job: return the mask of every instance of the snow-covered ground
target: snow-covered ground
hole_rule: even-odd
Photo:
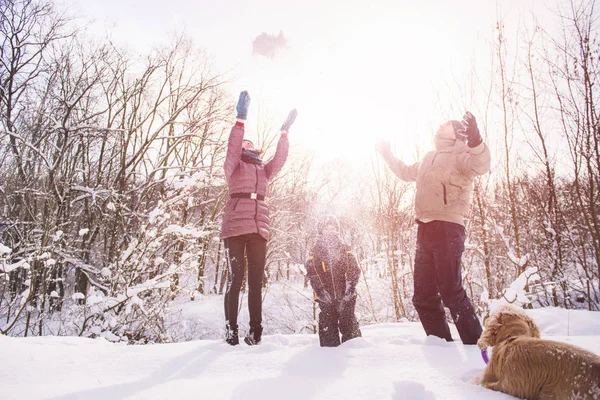
[[[507,399],[512,397],[482,388],[472,383],[472,378],[485,367],[476,346],[464,346],[459,342],[449,343],[433,337],[425,338],[420,323],[381,323],[362,327],[363,337],[346,343],[337,348],[319,348],[317,335],[267,335],[260,346],[250,347],[243,345],[232,347],[219,340],[203,340],[172,344],[137,346],[110,343],[103,339],[90,339],[71,337],[51,337],[17,338],[0,336],[0,398],[5,399],[245,399],[417,399]],[[529,311],[541,328],[543,337],[569,342],[600,354],[600,313],[549,308]]]

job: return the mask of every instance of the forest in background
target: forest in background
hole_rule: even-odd
[[[223,294],[226,277],[219,229],[227,192],[222,167],[229,131],[234,119],[235,96],[225,90],[231,77],[211,67],[210,56],[184,35],[140,58],[108,41],[87,35],[85,30],[48,0],[6,0],[0,3],[0,272],[0,333],[13,336],[32,336],[54,334],[91,336],[104,335],[134,343],[173,341],[168,333],[169,307],[175,302],[192,302]],[[478,110],[473,111],[494,157],[494,172],[476,180],[463,260],[463,283],[479,314],[486,314],[490,299],[501,298],[536,308],[548,306],[600,310],[600,125],[599,120],[600,46],[595,1],[563,1],[555,11],[558,29],[549,30],[534,20],[523,25],[516,36],[506,32],[501,18],[490,30],[490,64],[471,73],[472,83],[456,94],[455,104],[469,104],[477,98]],[[315,239],[317,221],[328,211],[340,218],[344,239],[353,248],[362,268],[358,309],[360,323],[417,320],[412,303],[412,267],[416,230],[412,208],[414,187],[395,178],[373,152],[373,162],[354,175],[356,167],[343,159],[319,168],[309,154],[294,154],[270,187],[271,229],[264,286],[275,291],[307,291],[302,264]],[[314,328],[314,306],[308,297],[300,303],[281,301],[278,313],[302,311],[305,324],[278,325],[279,334]],[[278,133],[265,124],[256,128],[267,158],[273,153]],[[342,191],[353,206],[330,209]]]

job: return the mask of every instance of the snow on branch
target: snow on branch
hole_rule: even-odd
[[[173,224],[166,227],[163,232],[165,234],[169,234],[171,233],[176,235],[185,236],[196,238],[200,238],[208,235],[212,232],[199,229],[193,228],[182,227],[178,225]]]
[[[498,299],[489,301],[490,305],[490,309],[494,309],[499,304],[504,303],[508,303],[520,306],[531,303],[527,289],[531,283],[539,282],[541,280],[537,268],[533,267],[529,267],[515,279],[515,281],[511,283],[509,287],[505,288],[502,292],[502,296]]]

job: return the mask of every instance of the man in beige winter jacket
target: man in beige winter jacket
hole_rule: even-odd
[[[379,142],[377,148],[393,172],[402,180],[416,183],[415,214],[418,225],[417,244],[414,272],[414,290],[413,303],[427,335],[435,335],[451,342],[452,338],[445,316],[443,305],[449,307],[463,344],[475,344],[482,333],[482,327],[462,286],[461,261],[466,236],[464,224],[469,212],[471,195],[475,177],[489,172],[491,160],[489,148],[483,142],[473,115],[468,111],[461,122],[454,120],[441,125],[435,135],[435,150],[427,153],[421,161],[408,166],[393,155],[388,142]]]

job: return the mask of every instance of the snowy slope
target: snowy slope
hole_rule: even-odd
[[[460,342],[448,343],[433,337],[426,338],[419,323],[368,325],[362,328],[364,337],[348,342],[337,348],[319,348],[316,335],[267,335],[260,346],[250,347],[243,345],[231,347],[218,340],[205,340],[163,345],[131,346],[110,343],[104,340],[67,337],[18,338],[0,336],[0,399],[11,399],[308,399],[510,399],[507,395],[486,390],[471,383],[472,378],[483,369],[484,365],[476,346],[463,346]],[[600,354],[600,313],[561,310],[550,308],[530,312],[541,328],[543,337],[570,342]]]

